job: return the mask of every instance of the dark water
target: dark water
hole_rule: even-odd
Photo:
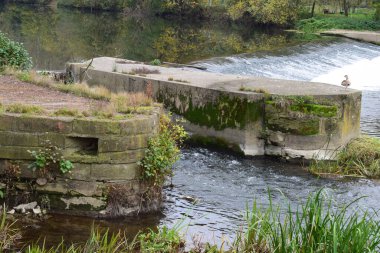
[[[369,70],[377,67],[380,47],[341,39],[329,38],[311,42],[309,37],[282,32],[268,32],[241,27],[213,24],[190,24],[154,19],[136,19],[110,13],[83,13],[76,10],[50,9],[11,5],[0,5],[0,29],[15,39],[23,41],[32,54],[37,69],[61,69],[66,61],[78,60],[105,55],[147,61],[157,58],[175,62],[196,62],[207,67],[209,71],[264,76],[288,79],[321,81],[339,84],[345,72],[353,77],[353,84],[363,91],[362,131],[380,137],[380,86]],[[174,188],[165,190],[167,197],[162,214],[122,220],[97,220],[59,215],[46,216],[43,220],[30,219],[20,222],[26,241],[45,237],[48,244],[57,243],[63,238],[69,242],[80,242],[86,240],[92,225],[116,231],[123,228],[131,238],[140,230],[166,224],[183,223],[189,241],[192,235],[202,236],[203,240],[218,241],[223,237],[232,239],[236,231],[243,223],[243,209],[255,199],[264,206],[268,205],[268,189],[272,189],[271,196],[276,204],[285,204],[289,201],[293,206],[304,201],[309,194],[325,186],[327,194],[335,198],[340,204],[364,195],[369,196],[358,203],[357,207],[380,209],[380,183],[368,180],[352,180],[348,181],[325,179],[319,179],[309,174],[300,166],[266,158],[248,159],[200,148],[186,148],[175,167]],[[187,196],[197,198],[196,205],[187,200]]]

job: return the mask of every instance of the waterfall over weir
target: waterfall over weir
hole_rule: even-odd
[[[357,89],[363,91],[361,126],[362,132],[372,135],[380,137],[380,82],[379,78],[380,62],[380,47],[375,45],[344,39],[338,39],[334,42],[329,42],[311,43],[287,48],[280,51],[270,52],[264,52],[253,54],[246,54],[224,57],[215,58],[195,63],[199,66],[205,67],[211,72],[245,75],[249,75],[292,80],[298,80],[327,83],[339,86],[345,75],[348,75],[352,84],[351,88]]]

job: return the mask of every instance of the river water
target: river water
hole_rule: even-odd
[[[66,61],[79,60],[101,55],[116,56],[145,61],[158,57],[167,61],[192,63],[207,67],[208,71],[298,80],[318,81],[339,85],[344,75],[348,73],[354,87],[363,91],[362,120],[362,132],[380,137],[380,84],[377,75],[380,69],[380,47],[341,38],[318,38],[277,31],[265,31],[233,26],[177,23],[160,20],[138,20],[108,13],[90,13],[61,9],[55,10],[14,5],[0,5],[0,30],[7,32],[9,36],[25,43],[38,69],[61,69]],[[59,242],[63,238],[70,242],[79,242],[87,239],[92,224],[116,231],[123,228],[132,237],[138,230],[165,224],[169,226],[180,223],[185,226],[184,231],[188,240],[194,235],[209,241],[220,241],[221,237],[231,241],[235,233],[244,222],[242,215],[245,209],[254,199],[265,207],[268,203],[268,188],[275,204],[296,204],[303,202],[308,195],[322,187],[341,204],[364,195],[368,197],[358,202],[358,207],[380,209],[380,184],[376,181],[362,179],[354,180],[319,179],[309,174],[299,165],[267,158],[243,158],[230,154],[197,147],[187,147],[175,167],[173,180],[174,188],[165,190],[167,198],[162,213],[143,217],[118,220],[97,220],[59,215],[48,216],[41,220],[29,219],[21,223],[25,240],[35,241],[37,237],[45,238],[48,244]],[[196,198],[196,202],[189,201],[189,197]]]

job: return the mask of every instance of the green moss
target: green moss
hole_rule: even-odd
[[[293,134],[306,136],[307,135],[314,135],[319,133],[319,120],[317,119],[303,119],[291,118],[273,117],[269,117],[266,121],[266,125],[268,129],[275,131],[279,131],[285,133],[289,133]]]
[[[338,110],[337,106],[330,106],[314,104],[296,104],[294,105],[290,105],[290,109],[293,111],[298,111],[307,114],[312,114],[321,117],[333,117],[337,116],[337,112]]]
[[[201,126],[205,126],[209,128],[213,128],[216,130],[223,130],[227,128],[231,128],[236,129],[236,128],[243,129],[250,123],[255,122],[261,118],[264,113],[263,107],[260,102],[250,101],[248,99],[223,95],[219,96],[217,100],[207,102],[201,106],[195,106],[192,101],[192,97],[188,96],[179,95],[179,98],[182,103],[178,108],[168,92],[162,91],[158,97],[158,101],[164,103],[166,107],[171,109],[171,111],[182,116],[191,123]],[[187,96],[189,100],[187,103]]]
[[[197,145],[214,148],[222,150],[231,150],[236,153],[244,155],[244,154],[238,145],[227,142],[225,139],[217,137],[209,136],[192,135],[186,142],[189,144]]]

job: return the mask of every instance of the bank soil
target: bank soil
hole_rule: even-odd
[[[65,93],[44,87],[42,87],[29,83],[23,82],[12,76],[0,76],[0,102],[4,105],[14,104],[18,103],[26,105],[35,105],[40,106],[49,111],[55,111],[62,108],[76,109],[82,111],[86,111],[99,108],[108,104],[107,102],[90,99],[73,95],[74,94]]]

